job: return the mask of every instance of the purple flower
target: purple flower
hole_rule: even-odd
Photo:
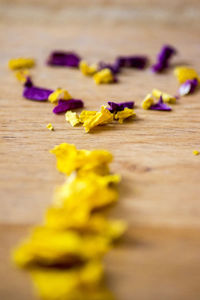
[[[84,105],[82,100],[72,99],[68,100],[64,100],[60,99],[58,102],[58,105],[53,109],[53,113],[58,114],[65,112],[69,110],[78,108],[82,108],[83,106]]]
[[[132,68],[143,69],[145,68],[148,62],[148,60],[146,56],[121,56],[116,59],[116,66],[117,64],[119,68],[124,67]]]
[[[48,66],[49,65],[60,66],[73,67],[77,68],[79,66],[80,58],[78,55],[72,52],[55,51],[51,53],[47,61]]]
[[[26,99],[38,101],[44,101],[48,100],[49,95],[54,91],[52,90],[51,90],[34,86],[33,85],[31,81],[29,83],[28,80],[25,84],[25,86],[23,92],[23,97],[27,98]]]
[[[155,72],[161,72],[169,66],[169,61],[171,57],[177,53],[176,49],[169,45],[164,45],[161,50],[157,57],[157,62],[152,67],[152,71]]]
[[[178,93],[181,97],[182,96],[193,93],[196,88],[198,85],[198,80],[196,79],[191,79],[193,80],[188,80],[183,83],[180,87]]]
[[[171,107],[170,107],[166,104],[163,102],[162,96],[160,96],[159,101],[155,104],[151,105],[149,109],[151,110],[166,111],[171,111]]]
[[[108,102],[108,103],[110,107],[111,108],[108,108],[109,111],[113,113],[114,112],[116,112],[124,110],[126,108],[130,108],[131,110],[134,106],[134,102],[132,101],[128,102],[120,102],[122,103]]]

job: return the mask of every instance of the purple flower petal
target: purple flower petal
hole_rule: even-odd
[[[25,85],[23,92],[23,97],[27,98],[26,99],[38,101],[44,101],[48,100],[49,95],[54,91],[52,90],[51,90],[43,88],[32,86],[34,85],[29,86]]]
[[[152,110],[165,111],[171,111],[171,107],[170,107],[166,104],[163,102],[162,96],[161,95],[159,101],[155,104],[154,104],[148,109]]]
[[[122,103],[108,102],[108,103],[110,107],[111,108],[108,108],[109,111],[113,113],[114,112],[116,112],[124,110],[124,108],[128,108],[132,109],[134,106],[134,102],[132,101],[128,101],[130,102],[120,102]]]
[[[30,76],[29,75],[26,79],[25,84],[24,82],[24,87],[32,87],[33,85],[33,83]]]
[[[188,80],[181,85],[178,92],[179,95],[182,96],[193,93],[196,88],[198,85],[198,80],[196,79],[191,79],[193,80]]]
[[[152,71],[155,72],[160,72],[167,68],[169,65],[169,61],[171,57],[177,53],[176,49],[171,46],[167,45],[164,45],[161,50],[157,57],[157,62],[152,67]]]
[[[135,68],[140,69],[144,69],[146,66],[148,62],[148,60],[146,56],[121,56],[116,59],[116,66],[117,64],[120,68],[122,67]]]
[[[78,68],[81,59],[80,58],[76,53],[72,52],[55,51],[51,53],[47,61],[47,64],[50,65],[59,66],[74,67]]]
[[[66,100],[62,100],[62,99],[58,101],[58,105],[53,109],[53,113],[58,114],[65,112],[69,110],[78,108],[82,108],[83,106],[84,105],[82,100],[74,99]]]
[[[112,64],[101,62],[99,64],[99,70],[105,69],[106,68],[110,69],[113,74],[115,74],[119,73],[120,69],[118,62],[116,60],[116,62]]]

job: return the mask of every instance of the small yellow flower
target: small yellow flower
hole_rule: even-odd
[[[80,123],[79,117],[77,113],[76,112],[68,111],[67,111],[65,115],[66,121],[68,122],[73,126],[75,126]]]
[[[48,100],[52,103],[57,103],[59,99],[66,100],[68,100],[72,98],[68,91],[64,89],[59,88],[57,89],[49,95]]]
[[[16,59],[11,59],[8,64],[10,69],[13,70],[23,69],[24,67],[24,69],[31,68],[35,65],[35,60],[31,58],[14,58]]]
[[[197,156],[198,154],[199,156],[200,152],[197,150],[193,150],[193,154]]]
[[[126,107],[123,111],[119,111],[115,114],[114,118],[120,122],[118,123],[121,123],[122,124],[125,118],[126,119],[130,117],[135,117],[136,115],[133,109],[130,109]]]
[[[105,83],[105,84],[114,82],[114,77],[110,69],[106,68],[98,72],[93,76],[93,78],[96,84],[100,84]]]
[[[199,76],[195,69],[183,66],[179,66],[181,67],[176,67],[174,70],[174,74],[179,82],[182,83],[186,82],[184,81],[195,79],[195,78],[199,80],[200,82]]]
[[[86,61],[82,60],[79,65],[79,68],[82,73],[87,76],[89,76],[94,75],[97,71],[98,69],[98,65],[96,64],[88,65],[88,63]]]
[[[147,110],[148,109],[153,105],[154,101],[151,94],[147,94],[147,95],[144,100],[143,100],[141,105],[143,109]]]
[[[54,129],[53,125],[50,123],[46,125],[46,128],[50,130],[51,131],[55,130]]]
[[[172,103],[172,104],[176,102],[176,97],[173,96],[169,94],[162,92],[161,91],[157,89],[153,89],[152,91],[152,95],[156,98],[159,99],[161,95],[163,100],[166,103]]]

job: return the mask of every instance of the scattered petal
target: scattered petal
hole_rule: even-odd
[[[64,100],[60,99],[58,102],[58,105],[53,109],[53,113],[58,114],[65,112],[69,110],[78,108],[82,108],[83,106],[84,105],[82,100],[76,99]]]
[[[120,67],[118,68],[125,67],[132,68],[143,69],[147,66],[148,60],[146,56],[140,56],[134,55],[136,56],[121,56],[116,59],[116,64]]]
[[[31,68],[35,65],[35,60],[31,58],[18,58],[14,59],[11,59],[9,62],[9,68],[12,70],[24,69]]]
[[[185,83],[187,80],[191,80],[196,79],[199,81],[200,81],[199,76],[195,69],[186,67],[184,66],[179,66],[181,67],[176,67],[174,70],[174,74],[179,82],[181,83]]]
[[[153,104],[148,108],[151,110],[166,111],[171,111],[171,107],[170,107],[166,104],[163,102],[162,96],[160,96],[160,98],[158,102],[154,104]]]
[[[56,51],[51,53],[48,59],[47,64],[53,66],[58,66],[73,67],[78,68],[80,61],[80,57],[76,54],[73,52]]]
[[[76,112],[68,111],[67,111],[65,115],[66,121],[68,121],[73,127],[80,123],[80,121],[77,113]]]
[[[68,91],[60,88],[58,88],[49,95],[48,100],[52,103],[56,103],[59,102],[57,101],[61,99],[64,100],[68,100],[72,98]]]
[[[197,155],[196,156],[200,154],[200,152],[197,150],[193,150],[193,155]]]
[[[163,100],[166,103],[170,103],[174,104],[176,101],[176,97],[166,93],[162,92],[161,91],[157,89],[153,89],[152,91],[152,95],[156,98],[159,99],[161,95]]]
[[[114,115],[114,119],[120,121],[118,122],[122,124],[125,118],[126,119],[130,117],[135,117],[136,115],[133,109],[132,109],[125,107],[124,110],[120,111],[119,111]]]
[[[102,106],[100,112],[94,113],[96,114],[89,117],[84,121],[83,125],[85,129],[86,132],[88,132],[93,128],[99,125],[101,125],[106,124],[112,122],[113,118],[113,114],[104,106]]]
[[[19,70],[15,72],[15,75],[19,82],[20,81],[21,83],[25,83],[27,80],[27,79],[30,75],[29,70],[23,69],[25,70],[21,69],[23,70]]]
[[[151,94],[147,94],[147,95],[144,100],[143,100],[141,105],[143,109],[147,110],[148,109],[154,104],[154,99],[153,99]]]
[[[55,130],[54,129],[54,128],[51,123],[50,123],[46,125],[46,128],[50,130],[51,131]]]
[[[169,64],[169,59],[170,61],[171,57],[177,53],[176,49],[169,45],[164,45],[166,46],[163,46],[160,52],[157,57],[157,61],[155,65],[152,66],[152,71],[155,72],[161,72],[167,68],[168,68]]]
[[[116,82],[116,80],[111,70],[107,68],[105,68],[98,72],[93,76],[93,78],[96,84],[104,84]]]
[[[178,92],[179,95],[182,96],[190,94],[192,94],[195,90],[198,85],[198,81],[197,79],[193,79],[191,80],[186,80],[186,82],[181,85]]]
[[[23,92],[23,97],[27,98],[26,99],[38,101],[47,101],[49,96],[53,91],[48,89],[37,87],[32,85],[31,79],[30,81],[26,81],[25,86]]]
[[[99,63],[99,71],[103,69],[110,69],[113,74],[115,74],[119,73],[120,69],[120,66],[118,61],[116,59],[115,63],[111,64],[102,62]]]
[[[79,64],[79,68],[82,73],[83,74],[87,76],[89,76],[93,75],[97,72],[98,68],[97,64],[88,65],[88,63],[86,61],[82,60],[81,60]]]
[[[116,112],[124,110],[124,108],[127,108],[132,109],[134,107],[134,103],[133,101],[125,102],[118,103],[112,102],[109,101],[108,104],[110,107],[111,108],[108,108],[109,111],[113,113],[114,112]]]

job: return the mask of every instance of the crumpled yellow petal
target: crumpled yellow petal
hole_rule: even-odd
[[[68,100],[72,98],[68,91],[64,89],[59,88],[57,89],[49,95],[48,100],[52,103],[56,103],[59,102],[57,101],[61,99],[64,100]]]
[[[83,123],[89,118],[96,115],[98,111],[91,111],[83,110],[79,116],[79,119],[81,123]]]
[[[90,151],[86,150],[77,150],[74,144],[63,143],[54,147],[55,148],[49,151],[56,156],[57,160],[57,167],[60,172],[70,175],[73,171],[77,171],[78,173],[85,172],[96,172],[102,174],[102,173],[107,174],[109,170],[108,165],[112,160],[112,154],[105,150],[94,150]]]
[[[200,152],[197,150],[193,150],[193,154],[197,156],[198,154],[199,156]]]
[[[80,123],[79,117],[77,113],[76,112],[68,111],[65,113],[65,117],[66,121],[70,123],[73,127]]]
[[[117,201],[118,197],[118,193],[116,189],[116,185],[120,180],[120,176],[116,174],[114,175],[107,175],[103,176],[90,172],[86,177],[84,173],[83,176],[78,176],[71,180],[71,178],[67,179],[65,183],[61,186],[57,188],[54,197],[54,205],[58,207],[63,207],[67,209],[69,213],[69,215],[73,213],[74,210],[78,210],[81,206],[84,209],[88,209],[91,211],[95,209],[104,207],[113,203]]]
[[[98,65],[96,64],[88,65],[88,63],[86,61],[82,60],[81,59],[79,66],[80,71],[85,75],[88,76],[94,75],[97,71],[98,69]]]
[[[133,109],[127,108],[127,107],[122,111],[118,111],[114,116],[115,120],[116,120],[120,121],[118,122],[122,124],[125,118],[126,119],[130,117],[135,117],[136,115]]]
[[[29,70],[23,69],[25,70],[21,69],[23,70],[19,70],[15,72],[15,75],[19,82],[20,81],[21,83],[25,83],[27,79],[28,76],[30,76],[30,74]]]
[[[144,100],[143,100],[141,105],[143,109],[147,110],[148,109],[154,104],[154,99],[153,99],[151,94],[147,94],[147,95]]]
[[[176,67],[174,70],[174,74],[179,82],[182,83],[183,83],[188,80],[197,79],[200,83],[200,79],[198,74],[195,69],[183,66],[179,66],[181,67]]]
[[[16,59],[11,59],[8,64],[9,68],[12,70],[24,69],[31,68],[35,65],[35,60],[32,58],[14,58]]]
[[[29,239],[22,244],[15,250],[13,254],[13,258],[16,264],[20,267],[30,267],[35,265],[48,266],[55,266],[62,265],[66,267],[75,265],[89,260],[98,259],[104,255],[110,248],[110,243],[108,238],[100,235],[88,235],[90,234],[84,235],[80,234],[74,231],[66,230],[57,230],[46,227],[36,227],[33,232]]]
[[[46,125],[46,128],[50,130],[51,131],[55,130],[54,129],[53,125],[50,123]]]
[[[50,300],[110,300],[114,300],[113,296],[105,287],[102,283],[103,273],[103,267],[101,262],[97,261],[92,261],[80,267],[69,270],[36,268],[38,269],[31,270],[31,275],[36,289],[41,299]]]
[[[106,106],[102,106],[101,109],[101,111],[93,115],[86,118],[83,124],[84,127],[86,132],[88,132],[93,128],[99,125],[107,124],[108,123],[113,121],[113,115],[107,108],[106,110]]]
[[[172,104],[176,102],[176,97],[169,94],[163,92],[157,89],[153,89],[152,91],[152,95],[156,98],[159,99],[161,95],[163,100],[166,103],[172,103]]]
[[[106,68],[98,72],[93,76],[93,78],[96,84],[109,83],[115,82],[114,81],[114,77],[110,69]]]

